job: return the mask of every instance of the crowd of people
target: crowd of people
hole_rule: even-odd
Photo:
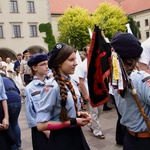
[[[84,57],[79,64],[77,64],[76,57],[76,49],[64,43],[57,43],[48,54],[41,53],[37,53],[31,56],[29,50],[23,51],[23,55],[19,53],[16,61],[12,63],[10,58],[6,58],[6,62],[2,61],[2,57],[0,57],[0,138],[0,144],[3,150],[21,150],[21,131],[18,120],[22,105],[21,106],[21,101],[25,96],[25,104],[26,116],[28,125],[31,130],[32,144],[33,150],[49,149],[56,150],[89,150],[90,148],[82,131],[81,127],[87,125],[95,137],[99,139],[105,139],[100,122],[100,116],[102,111],[111,110],[107,105],[107,103],[103,106],[92,107],[90,103],[90,94],[88,88],[87,73],[88,65],[87,61],[90,48],[90,44],[85,46],[83,50],[85,53]],[[116,63],[118,63],[121,75],[123,73],[122,81],[123,85],[121,90],[118,84],[119,81],[114,84],[114,77],[112,72],[112,82],[109,83],[111,91],[110,95],[116,107],[118,118],[116,129],[116,143],[123,146],[123,150],[149,150],[150,134],[150,125],[149,127],[150,111],[149,84],[150,78],[148,64],[149,66],[149,60],[145,61],[146,54],[145,49],[134,35],[127,33],[118,32],[113,38],[110,44],[112,48],[112,60],[117,57]],[[89,106],[89,113],[85,110]]]

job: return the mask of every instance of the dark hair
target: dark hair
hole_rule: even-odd
[[[139,57],[134,57],[136,58],[123,58],[122,60],[125,66],[125,68],[127,75],[130,75],[133,70],[137,68],[138,70],[137,64]],[[124,96],[126,92],[126,91],[127,90],[125,86],[124,90],[120,91],[121,98],[122,96],[124,99]]]
[[[86,52],[87,51],[87,47],[90,47],[90,44],[87,45],[83,47],[83,51]]]
[[[137,65],[137,64],[139,57],[134,57],[136,58],[130,58],[122,59],[125,66],[126,73],[129,75],[130,75],[132,71],[136,68],[138,68]]]
[[[20,53],[18,53],[17,56],[22,56],[22,54]]]
[[[65,82],[63,81],[60,73],[58,69],[59,65],[63,63],[73,52],[77,52],[75,51],[77,50],[70,46],[66,46],[64,47],[58,52],[56,56],[52,61],[48,62],[50,64],[48,64],[50,69],[52,69],[53,75],[60,88],[61,102],[61,106],[62,106],[60,114],[60,120],[63,122],[69,119],[68,117],[66,107],[65,109],[67,97],[68,95],[67,90],[65,86]],[[69,89],[72,87],[68,87]]]
[[[113,39],[118,35],[122,34],[124,32],[118,31],[116,32],[112,35],[112,39]]]
[[[2,77],[6,77],[6,74],[5,74],[1,72],[0,74]]]

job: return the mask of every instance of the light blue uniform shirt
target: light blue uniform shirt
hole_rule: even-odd
[[[41,96],[43,91],[43,89],[47,80],[45,79],[43,83],[41,80],[40,80],[35,76],[31,82],[26,86],[25,91],[26,99],[25,103],[26,109],[26,115],[27,121],[29,128],[35,127],[36,125],[36,115],[39,108],[39,101],[41,100]]]
[[[128,128],[130,130],[134,132],[144,132],[148,130],[146,124],[142,115],[131,93],[131,90],[127,89],[127,91],[124,97],[124,99],[121,97],[117,90],[114,90],[114,95],[116,103],[117,106],[119,111],[122,116],[121,120],[121,124],[122,124]],[[142,80],[147,77],[150,76],[150,74],[147,73],[143,71],[133,71],[130,76],[129,78],[131,79],[134,86],[138,94],[138,97],[143,108],[150,121],[150,79],[144,82]]]
[[[51,77],[47,83],[44,94],[42,96],[42,100],[40,102],[40,108],[37,113],[37,122],[43,122],[52,120],[53,121],[60,121],[59,119],[60,113],[62,106],[61,108],[61,103],[60,88],[56,81],[55,80],[53,76],[52,79]],[[74,102],[72,95],[70,91],[66,85],[66,87],[68,94],[67,100],[66,103],[66,107],[69,119],[70,118],[76,118],[76,112]],[[77,85],[73,84],[75,83],[71,81],[71,82],[76,93],[78,89]],[[79,98],[77,95],[77,100],[79,103]]]
[[[6,92],[5,89],[2,77],[0,75],[0,101],[5,100],[7,100]]]

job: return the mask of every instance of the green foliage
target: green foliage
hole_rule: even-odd
[[[54,46],[56,43],[54,36],[53,36],[51,24],[49,22],[47,23],[43,24],[45,23],[43,23],[39,25],[39,31],[41,32],[45,32],[46,33],[46,37],[43,37],[44,41],[44,42],[48,44],[48,50],[51,50]]]
[[[109,4],[110,3],[105,3],[101,3],[99,6],[94,12],[92,17],[96,25],[100,26],[100,27],[104,32],[106,37],[110,40],[112,39],[112,36],[115,32],[120,31],[125,32],[126,30],[126,26],[124,26],[128,23],[128,19],[125,13],[121,7]]]
[[[65,11],[64,15],[62,15],[58,21],[58,30],[60,34],[59,37],[58,41],[66,43],[74,47],[79,50],[80,50],[86,45],[90,43],[90,38],[88,30],[88,28],[92,28],[91,29],[94,27],[91,19],[90,14],[86,9],[77,6],[73,8],[69,8]]]
[[[129,15],[128,18],[130,26],[131,29],[134,36],[138,38],[139,38],[140,32],[140,31],[137,25],[136,21],[134,21],[132,17]]]

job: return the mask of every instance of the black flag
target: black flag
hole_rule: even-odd
[[[88,56],[88,83],[90,99],[90,102],[93,107],[96,107],[103,104],[109,100],[109,95],[108,82],[108,78],[110,74],[110,68],[111,52],[111,48],[109,44],[108,42],[107,44],[102,34],[102,33],[101,29],[97,26],[95,24],[95,28],[93,33],[92,38],[90,45],[90,48]]]

